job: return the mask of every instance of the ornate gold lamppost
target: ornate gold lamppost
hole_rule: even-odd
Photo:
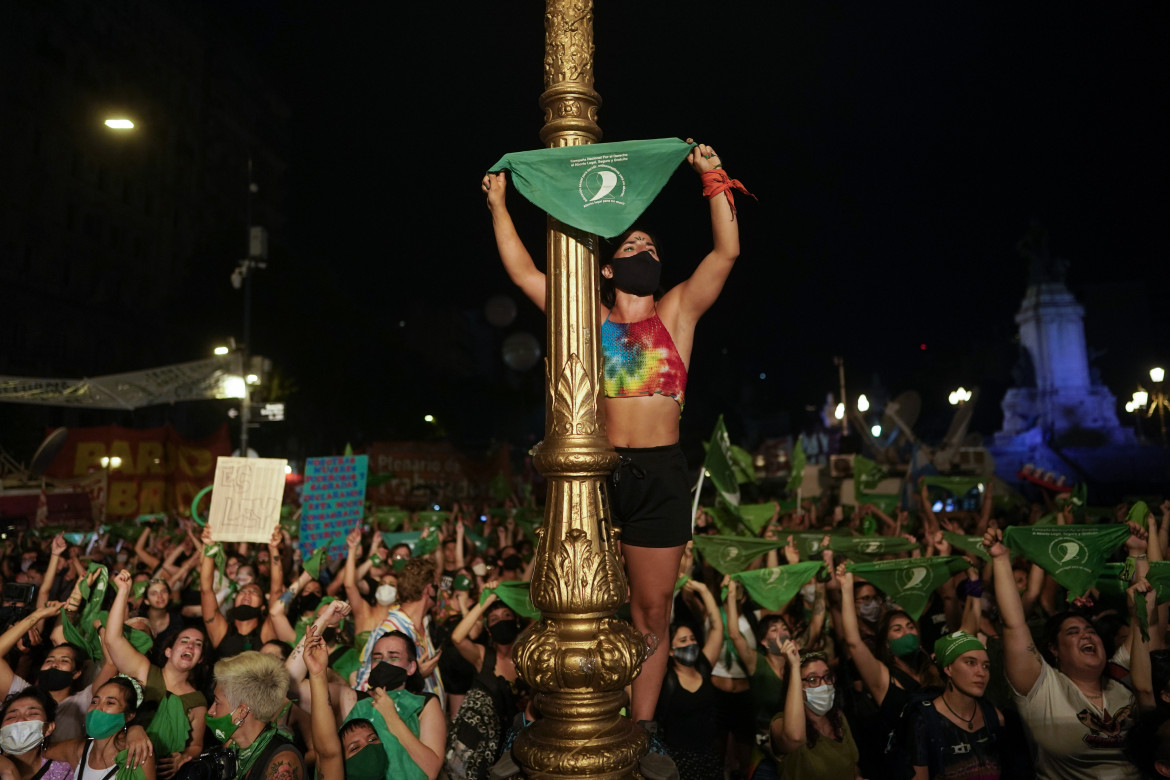
[[[618,459],[606,436],[600,400],[601,387],[597,239],[549,218],[547,232],[547,300],[546,415],[545,438],[535,449],[535,464],[548,481],[548,499],[532,572],[531,599],[544,617],[526,631],[513,652],[518,671],[535,692],[541,718],[519,734],[512,753],[528,778],[631,778],[646,747],[645,733],[619,714],[627,699],[623,689],[638,673],[645,649],[643,638],[631,625],[612,616],[629,595],[609,523],[604,481]],[[591,144],[601,139],[595,116],[601,99],[593,88],[592,0],[545,0],[545,90],[540,99],[546,116],[540,139],[549,147]]]

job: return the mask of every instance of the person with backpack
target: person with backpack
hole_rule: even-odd
[[[937,639],[934,645],[935,660],[946,681],[943,693],[932,698],[921,698],[907,707],[904,752],[913,768],[915,780],[935,780],[941,778],[1000,778],[1002,768],[1001,751],[1004,716],[984,695],[991,676],[991,665],[985,646],[974,636],[960,630]]]

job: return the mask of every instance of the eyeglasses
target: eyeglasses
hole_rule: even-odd
[[[817,675],[801,678],[801,681],[804,687],[814,688],[819,687],[823,684],[832,685],[835,681],[835,675],[831,673],[824,675]]]

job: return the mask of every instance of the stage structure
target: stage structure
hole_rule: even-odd
[[[547,218],[547,330],[545,438],[535,447],[535,465],[548,481],[548,496],[532,574],[531,599],[543,617],[525,631],[513,652],[518,671],[535,692],[541,718],[518,735],[512,753],[527,778],[632,778],[648,743],[644,731],[619,713],[627,699],[624,689],[637,675],[647,647],[639,631],[613,615],[627,597],[627,584],[612,534],[604,482],[618,459],[606,436],[601,398],[597,237]],[[593,0],[545,0],[545,90],[539,99],[546,118],[539,137],[548,148],[598,143],[602,135],[596,120],[600,97],[593,87]]]

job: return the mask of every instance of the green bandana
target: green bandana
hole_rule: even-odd
[[[691,578],[687,575],[681,575],[676,581],[673,591],[674,595],[676,595],[681,591],[683,587]]]
[[[304,561],[304,570],[309,573],[312,578],[316,580],[320,578],[321,569],[329,544],[327,543],[315,550],[309,558]]]
[[[494,592],[500,600],[517,614],[532,619],[540,618],[540,612],[533,606],[530,596],[530,582],[503,581],[494,589],[485,589],[480,595],[480,603],[484,602],[489,594]]]
[[[855,455],[853,459],[853,474],[855,489],[865,491],[873,490],[885,476],[885,472],[873,461],[860,455]]]
[[[856,491],[856,497],[858,502],[871,504],[884,514],[891,515],[896,512],[900,505],[901,501],[901,496],[896,494],[889,494],[867,493]]]
[[[514,186],[529,201],[563,223],[605,237],[615,237],[633,224],[654,199],[693,146],[677,139],[660,139],[558,147],[507,154],[488,170],[493,173],[510,169]]]
[[[832,551],[842,553],[848,557],[863,560],[873,560],[879,556],[895,554],[909,551],[917,548],[916,544],[902,537],[848,537],[835,535],[830,537],[830,543],[829,547]]]
[[[737,508],[739,516],[743,524],[757,537],[764,529],[775,513],[776,507],[772,502],[767,503],[747,504],[740,504]]]
[[[418,531],[409,531],[407,532],[383,532],[382,537],[385,545],[388,551],[400,544],[406,544],[410,546],[413,551],[418,543],[422,533]]]
[[[413,557],[424,557],[434,552],[437,548],[439,544],[439,534],[435,531],[425,536],[421,536],[413,546]]]
[[[115,758],[115,764],[118,768],[114,776],[113,780],[145,780],[146,774],[143,767],[131,768],[128,765],[128,750],[124,749],[117,754]]]
[[[1068,591],[1070,599],[1084,595],[1102,573],[1107,558],[1127,540],[1131,533],[1128,525],[1114,525],[1102,526],[1082,526],[1009,527],[1004,535],[1004,541],[1014,554],[1021,555],[1040,566]]]
[[[983,644],[974,636],[962,631],[958,631],[941,637],[934,644],[935,659],[938,666],[944,668],[948,666],[964,653],[976,650],[986,650]]]
[[[964,535],[949,531],[943,531],[943,536],[946,541],[950,543],[952,547],[975,555],[985,561],[991,561],[991,558],[984,547],[983,542],[983,537],[974,535]]]
[[[393,531],[402,527],[404,523],[410,514],[409,511],[400,509],[379,507],[375,513],[375,522],[377,529],[385,531]]]
[[[149,584],[149,580],[141,580],[133,584],[129,596],[130,600],[137,600],[141,598],[146,591]]]
[[[811,561],[731,574],[731,578],[741,583],[755,602],[767,610],[774,611],[782,610],[796,595],[802,586],[824,569],[823,562]]]
[[[166,755],[184,750],[187,744],[191,726],[181,697],[168,692],[159,703],[158,708],[146,729],[147,734],[159,755]]]
[[[805,531],[795,532],[785,535],[782,529],[781,534],[783,542],[787,545],[787,536],[791,536],[796,546],[802,561],[815,560],[820,560],[824,549],[821,544],[828,532],[822,531]],[[832,538],[831,536],[829,549],[832,549]]]
[[[1102,594],[1123,598],[1134,577],[1136,564],[1134,558],[1127,558],[1124,563],[1107,563],[1095,585]],[[1146,579],[1154,589],[1156,604],[1160,605],[1170,600],[1170,561],[1150,561]],[[1148,616],[1144,597],[1135,600],[1135,612],[1138,618],[1144,640],[1148,641]]]
[[[417,513],[417,520],[425,527],[430,527],[433,531],[439,529],[443,523],[447,521],[450,516],[450,512],[439,510],[428,510],[426,511],[421,511]]]
[[[785,541],[758,539],[754,537],[710,535],[694,536],[694,546],[708,563],[723,574],[732,574],[746,570],[753,561],[768,551],[784,546]]]
[[[938,487],[959,497],[965,496],[979,485],[986,482],[988,478],[982,477],[954,476],[941,476],[935,475],[922,478],[922,483],[928,486]]]
[[[221,544],[217,543],[209,545],[204,545],[203,551],[204,557],[210,557],[214,559],[215,565],[221,579],[225,577],[226,565],[226,556]]]
[[[963,558],[953,557],[910,558],[864,563],[847,563],[848,570],[870,582],[883,591],[915,620],[919,618],[927,605],[934,590],[955,574],[967,568],[968,564]]]
[[[357,702],[346,717],[346,722],[356,719],[367,719],[373,726],[381,741],[381,746],[389,760],[389,770],[385,777],[406,780],[426,780],[427,775],[410,757],[405,747],[394,737],[386,726],[383,716],[377,711],[372,699],[368,698]],[[400,717],[411,732],[417,736],[419,732],[419,716],[426,702],[426,698],[400,689],[387,691]]]
[[[464,528],[464,535],[467,540],[470,541],[477,551],[482,552],[486,551],[488,546],[488,540],[483,536],[475,532],[469,526]]]
[[[1148,518],[1150,511],[1146,502],[1139,500],[1133,504],[1129,511],[1126,519],[1126,523],[1135,523],[1144,529],[1148,529]]]

